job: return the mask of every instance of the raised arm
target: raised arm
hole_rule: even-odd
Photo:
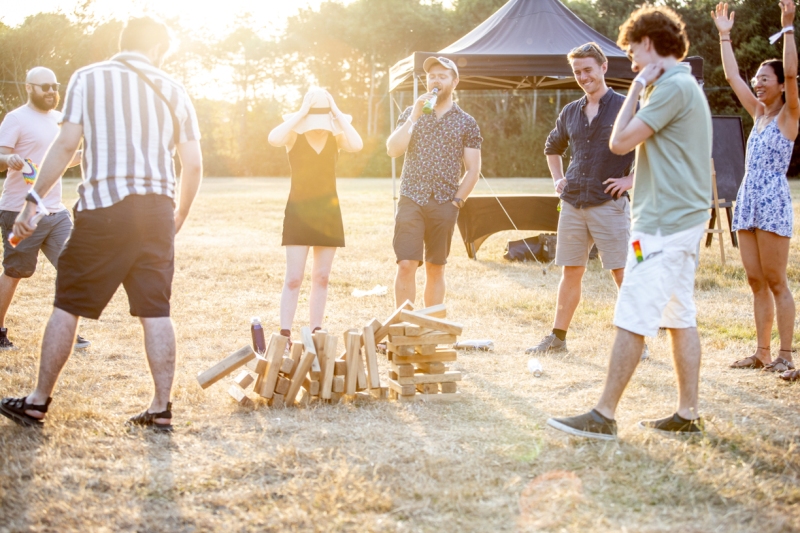
[[[756,112],[760,108],[759,103],[746,81],[741,78],[733,49],[730,35],[734,22],[734,14],[732,10],[728,16],[728,4],[721,1],[711,13],[711,17],[715,24],[719,33],[722,61],[726,78],[737,97],[750,115],[755,118]]]
[[[281,147],[287,147],[289,150],[293,145],[297,136],[293,129],[308,113],[311,107],[312,96],[309,92],[304,98],[300,111],[294,114],[288,119],[273,129],[268,136],[268,141],[272,146]]]
[[[798,66],[797,49],[793,31],[784,33],[783,62],[785,82],[784,87],[786,101],[779,117],[779,126],[784,135],[792,139],[796,138],[798,131],[798,121],[800,117],[800,100],[798,100],[798,89],[797,78]],[[795,6],[793,0],[781,0],[782,22],[782,28],[793,27],[795,12]]]
[[[337,146],[342,150],[349,152],[359,152],[363,147],[363,141],[360,136],[351,123],[344,119],[343,114],[338,107],[330,94],[326,90],[326,93],[333,118],[343,131],[336,136]]]

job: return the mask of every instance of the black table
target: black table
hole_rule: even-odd
[[[558,208],[559,198],[554,195],[475,195],[469,197],[460,211],[457,223],[469,257],[475,260],[478,249],[489,236],[497,232],[516,229],[546,232],[557,232],[559,214]],[[509,220],[509,215],[513,221]]]

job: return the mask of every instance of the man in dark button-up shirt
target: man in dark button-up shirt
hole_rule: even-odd
[[[609,149],[609,140],[615,119],[625,99],[606,85],[604,75],[607,69],[607,59],[597,43],[588,43],[572,50],[568,56],[577,82],[586,93],[582,98],[565,106],[546,142],[545,152],[556,190],[562,200],[562,208],[559,220],[556,253],[556,264],[562,267],[562,278],[560,283],[553,329],[539,344],[528,349],[526,353],[557,351],[566,351],[566,333],[581,296],[581,284],[592,245],[596,243],[604,268],[610,270],[617,285],[621,286],[627,251],[627,244],[630,234],[630,211],[627,190],[632,187],[634,154],[614,155]],[[571,160],[565,177],[563,173],[562,155],[571,147]]]
[[[480,151],[482,138],[476,121],[452,101],[452,94],[458,82],[458,68],[452,61],[443,57],[428,57],[424,63],[428,92],[419,97],[413,106],[406,109],[400,116],[395,130],[387,141],[387,152],[392,157],[405,156],[402,173],[401,195],[397,208],[393,245],[398,267],[395,283],[395,294],[397,306],[408,300],[414,301],[416,294],[415,270],[424,262],[426,273],[424,300],[426,306],[442,303],[445,295],[444,270],[459,210],[478,181],[480,170]],[[434,97],[434,89],[438,92],[435,106],[430,114],[423,113],[424,104]]]

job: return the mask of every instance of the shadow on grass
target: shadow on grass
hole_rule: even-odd
[[[17,427],[11,420],[1,418],[7,427],[0,427],[0,530],[11,531],[30,531],[34,522],[30,515],[37,499],[35,486],[36,472],[35,464],[41,447],[45,444],[48,438],[42,429]]]

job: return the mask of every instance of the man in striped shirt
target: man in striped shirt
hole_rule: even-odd
[[[59,375],[70,354],[80,316],[97,320],[121,283],[128,294],[131,315],[139,317],[144,331],[145,349],[156,389],[149,408],[129,422],[166,431],[172,430],[170,394],[175,368],[175,339],[169,304],[174,266],[174,236],[185,220],[202,179],[202,159],[196,114],[184,88],[158,68],[169,48],[170,40],[166,26],[148,17],[129,20],[120,37],[120,52],[110,60],[90,65],[74,73],[67,88],[61,131],[46,156],[38,178],[14,226],[14,232],[24,238],[30,236],[35,228],[31,221],[39,200],[55,183],[83,140],[82,177],[73,231],[59,259],[54,308],[43,337],[38,383],[34,392],[25,398],[4,398],[0,404],[0,413],[22,425],[41,426]],[[182,167],[180,194],[176,205],[176,180],[173,158],[177,151]]]

